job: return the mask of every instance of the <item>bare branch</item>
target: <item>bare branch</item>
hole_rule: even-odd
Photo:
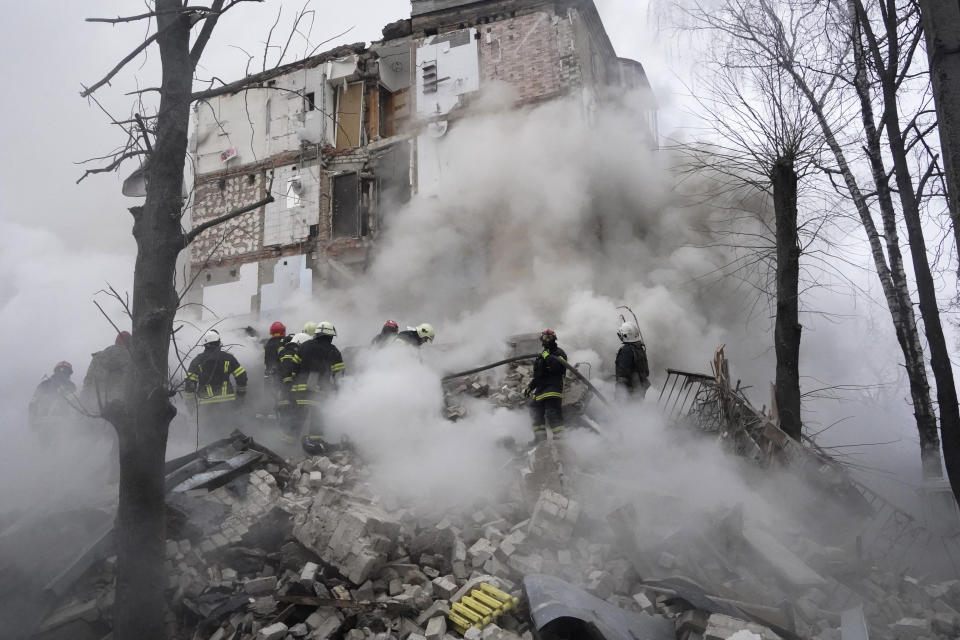
[[[142,20],[173,13],[204,13],[219,12],[219,9],[215,9],[196,6],[198,7],[187,7],[173,11],[155,11],[126,17],[108,18],[86,18],[85,22],[115,24],[131,22]]]
[[[192,64],[195,69],[210,38],[214,28],[222,12],[224,0],[214,0],[212,7],[214,12],[210,14],[205,18],[204,23],[190,52],[190,59]]]
[[[162,29],[148,38],[129,54],[122,59],[106,76],[90,87],[84,87],[84,90],[80,92],[81,97],[88,97],[101,87],[108,83],[120,70],[141,53],[151,44],[159,38],[163,31]]]
[[[139,156],[147,155],[149,153],[144,150],[132,150],[122,154],[107,166],[92,169],[88,169],[76,182],[77,185],[90,175],[95,174],[111,172],[118,168],[125,160]]]

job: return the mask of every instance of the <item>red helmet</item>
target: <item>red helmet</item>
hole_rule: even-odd
[[[278,321],[272,323],[270,327],[270,336],[286,336],[286,328],[284,324]]]
[[[72,366],[69,362],[65,361],[59,361],[56,365],[53,372],[57,372],[61,370],[65,370],[68,374],[72,374],[73,370]]]
[[[120,331],[115,340],[115,345],[129,345],[132,339],[131,333],[127,331]]]
[[[383,327],[384,329],[388,328],[396,330],[398,330],[398,325],[397,321],[389,320],[384,323]]]

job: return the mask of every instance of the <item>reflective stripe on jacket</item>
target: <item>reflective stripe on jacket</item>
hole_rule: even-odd
[[[563,385],[566,368],[563,363],[567,359],[567,355],[560,347],[555,347],[551,350],[544,350],[534,365],[533,379],[530,384],[536,402],[552,397],[563,398]]]
[[[185,390],[188,398],[196,396],[200,404],[211,404],[234,401],[237,395],[245,395],[248,375],[233,355],[219,349],[208,349],[198,356],[191,362],[186,378]],[[235,389],[231,376],[237,385]]]

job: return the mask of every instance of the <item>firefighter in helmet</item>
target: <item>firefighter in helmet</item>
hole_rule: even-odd
[[[392,342],[397,338],[399,330],[397,322],[389,320],[384,323],[380,333],[375,336],[371,341],[371,345],[377,347],[381,347]]]
[[[398,333],[394,341],[417,347],[421,347],[425,343],[432,343],[435,338],[435,331],[432,325],[427,323],[423,323],[415,327],[411,327],[404,331]]]
[[[534,365],[533,377],[523,394],[534,399],[531,407],[534,435],[538,441],[546,438],[546,427],[548,423],[555,437],[559,437],[564,430],[563,407],[564,375],[565,377],[567,354],[557,345],[557,336],[554,330],[545,328],[540,337],[542,351]]]
[[[29,405],[28,415],[30,424],[32,428],[44,431],[69,418],[74,410],[71,402],[76,393],[76,386],[71,379],[73,371],[72,365],[66,361],[62,361],[56,364],[52,375],[43,379],[38,386]]]
[[[302,445],[306,452],[316,456],[324,452],[324,444],[318,405],[331,396],[335,391],[340,378],[344,375],[345,367],[341,353],[333,343],[333,339],[337,334],[336,328],[330,321],[318,322],[315,336],[301,345],[299,351],[300,364],[292,386],[292,396],[298,404],[308,407],[303,418],[307,421],[303,426],[306,432],[302,439]]]
[[[192,360],[187,372],[185,388],[186,403],[192,415],[199,411],[201,422],[221,435],[225,435],[238,427],[239,416],[238,407],[244,401],[247,389],[247,375],[245,370],[233,355],[223,350],[220,334],[215,330],[209,330],[200,341],[205,351]]]
[[[618,336],[622,343],[615,360],[616,385],[617,396],[624,399],[631,397],[643,398],[650,385],[649,377],[650,373],[645,346],[642,340],[638,327],[630,322],[624,322],[618,331]]]

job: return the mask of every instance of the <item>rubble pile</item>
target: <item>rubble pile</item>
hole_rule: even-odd
[[[361,455],[344,445],[323,456],[287,461],[240,434],[168,464],[168,512],[169,637],[195,640],[393,640],[517,640],[590,637],[654,640],[945,640],[960,637],[960,580],[944,580],[902,562],[900,538],[912,546],[919,528],[909,521],[887,537],[883,528],[903,515],[877,509],[878,499],[818,449],[795,443],[720,378],[677,372],[679,393],[694,397],[693,412],[723,401],[725,420],[718,434],[744,433],[728,451],[748,461],[740,471],[759,484],[773,468],[812,489],[813,500],[790,505],[795,524],[753,521],[735,498],[707,513],[690,511],[683,496],[653,495],[640,486],[628,487],[629,501],[620,503],[597,488],[625,482],[598,469],[579,468],[565,449],[568,440],[519,446],[497,486],[456,509],[402,501],[372,487],[370,470]],[[110,630],[115,560],[100,541],[52,583],[49,593],[60,594],[34,638],[103,638]],[[448,412],[471,396],[501,407],[520,407],[531,365],[523,362],[511,364],[505,374],[485,373],[446,382]],[[863,535],[872,513],[880,523],[872,536]],[[693,427],[682,437],[717,437]],[[568,393],[570,403],[585,402],[583,393]]]
[[[563,495],[553,482],[528,499],[517,482],[459,512],[432,513],[423,505],[403,505],[372,493],[362,459],[348,449],[286,465],[265,458],[225,482],[172,493],[169,501],[174,517],[167,546],[171,637],[221,640],[362,639],[436,640],[463,637],[487,640],[551,637],[550,624],[568,624],[572,614],[557,616],[544,629],[536,626],[538,604],[530,601],[547,575],[562,583],[572,611],[600,617],[596,625],[611,624],[609,615],[659,630],[650,640],[725,640],[745,630],[763,638],[841,640],[841,617],[862,602],[871,638],[883,640],[955,638],[960,631],[960,581],[940,582],[887,572],[862,562],[848,549],[821,546],[798,535],[784,542],[758,525],[747,522],[737,510],[716,514],[709,527],[668,523],[671,535],[651,535],[643,522],[647,516],[628,504],[605,514],[593,511],[575,495]],[[43,624],[37,637],[100,637],[108,632],[115,558],[108,558],[96,564]],[[486,618],[470,606],[482,609],[483,587],[506,594],[508,607]],[[463,626],[466,614],[477,615],[477,629]],[[78,625],[102,634],[77,634]],[[529,470],[519,461],[518,476]],[[538,448],[559,447],[549,441]],[[591,606],[576,604],[589,597]],[[55,635],[69,628],[71,636]]]

